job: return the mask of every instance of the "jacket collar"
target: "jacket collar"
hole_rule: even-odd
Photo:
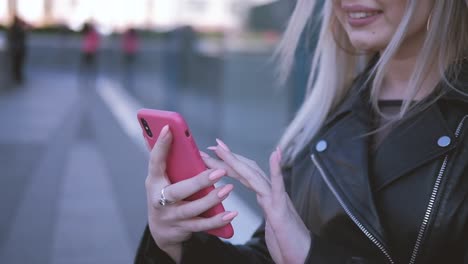
[[[401,178],[406,176],[415,169],[431,161],[443,156],[456,147],[456,139],[454,133],[455,128],[451,128],[445,119],[437,103],[415,117],[411,118],[400,124],[387,135],[373,156],[374,164],[373,171],[379,180],[374,182],[373,191],[379,191]],[[441,141],[444,137],[451,144],[445,145]]]
[[[337,111],[336,116],[315,138],[310,147],[309,152],[314,154],[314,159],[318,162],[322,172],[322,176],[340,201],[341,199],[348,214],[352,214],[352,219],[356,219],[360,223],[383,244],[385,244],[385,235],[374,202],[373,193],[370,183],[368,151],[369,138],[363,135],[369,132],[368,118],[365,117],[370,112],[357,110],[365,107],[361,99],[349,97]],[[325,150],[318,148],[321,141],[326,143],[326,149]]]
[[[373,79],[369,75],[371,71],[378,59],[378,55],[370,61],[369,65],[364,72],[357,77],[351,86],[347,95],[341,103],[334,109],[325,122],[325,126],[326,126],[333,122],[336,118],[355,110],[362,110],[362,104],[364,99],[365,104],[369,104],[369,97],[368,92],[370,88],[369,85]],[[458,102],[468,102],[468,58],[457,64],[453,64],[448,72],[450,72],[454,67],[457,72],[447,78],[450,83],[446,83],[443,79],[438,85],[440,92],[441,90],[440,100],[448,100]]]
[[[363,84],[368,77],[362,74],[357,80],[344,100],[328,118],[322,130],[316,137],[310,146],[310,152],[314,154],[321,164],[331,185],[342,198],[351,213],[362,223],[385,245],[385,235],[373,198],[374,193],[384,188],[415,169],[429,162],[445,155],[455,147],[457,143],[454,136],[454,129],[445,119],[437,102],[433,104],[421,113],[402,122],[386,137],[373,157],[373,167],[370,171],[369,148],[369,137],[364,135],[370,131],[371,110],[367,90]],[[468,98],[446,90],[439,100],[455,100],[461,102],[466,102]],[[453,86],[466,89],[468,83],[461,78],[457,78]],[[443,136],[451,138],[451,145],[440,147],[439,140]],[[321,152],[317,151],[316,144],[323,140],[327,141],[327,149]],[[375,174],[380,174],[382,181],[374,183],[372,187],[370,176]],[[443,90],[448,88],[442,85]]]
[[[457,122],[449,122],[447,117],[442,105],[449,105],[453,108],[460,104],[465,110],[468,102],[468,59],[461,62],[450,67],[460,67],[454,75],[448,77],[448,83],[442,80],[438,85],[440,93],[440,98],[421,113],[416,116],[403,121],[397,128],[392,130],[384,140],[374,156],[375,166],[374,173],[379,174],[381,179],[386,181],[376,183],[374,187],[375,191],[379,191],[405,175],[412,170],[447,153],[457,146],[457,141],[455,135],[456,126],[460,120],[454,120]],[[442,137],[450,138],[450,144],[447,146],[440,146],[439,141]],[[398,156],[398,162],[388,162],[387,159],[394,156]],[[453,72],[451,68],[448,73]]]

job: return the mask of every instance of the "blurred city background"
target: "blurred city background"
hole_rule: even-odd
[[[303,98],[313,41],[302,41],[292,78],[282,87],[276,82],[275,62],[270,59],[295,4],[293,0],[0,0],[0,263],[131,263],[147,220],[144,181],[147,174],[148,155],[136,116],[137,110],[143,107],[178,111],[184,116],[200,149],[215,145],[215,138],[221,138],[236,152],[255,160],[266,170],[268,157]],[[226,210],[239,210],[241,215],[233,222],[236,233],[231,243],[245,242],[262,220],[253,194],[236,183],[236,190],[225,203]]]

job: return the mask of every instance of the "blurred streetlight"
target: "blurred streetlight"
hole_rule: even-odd
[[[11,21],[12,17],[17,13],[17,1],[15,0],[8,0],[8,19],[6,20]]]
[[[146,27],[150,28],[153,27],[153,20],[152,20],[154,12],[154,0],[147,0],[146,2],[147,6],[146,23]]]
[[[53,11],[52,13],[54,1],[52,0],[44,0],[44,23],[45,25],[49,25],[53,23]]]

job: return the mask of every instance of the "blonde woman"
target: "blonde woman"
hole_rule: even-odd
[[[269,178],[254,162],[234,153],[221,141],[213,148],[216,158],[203,154],[205,162],[210,169],[190,180],[170,185],[165,179],[164,160],[171,141],[171,133],[165,129],[151,155],[150,171],[146,184],[148,196],[149,223],[137,256],[137,263],[419,263],[468,263],[468,2],[464,0],[326,0],[323,8],[321,32],[310,78],[306,100],[283,136],[279,149],[271,154]],[[233,246],[214,237],[198,232],[224,225],[235,217],[236,213],[228,213],[208,219],[198,219],[197,215],[225,198],[233,187],[221,187],[199,201],[180,203],[182,199],[217,180],[225,172],[256,192],[258,202],[263,210],[265,223],[244,246]],[[312,17],[315,1],[299,0],[278,54],[282,60],[282,72],[287,73],[293,63],[294,50],[307,23],[316,23]],[[166,198],[176,203],[164,206],[158,204],[159,193],[165,186]]]

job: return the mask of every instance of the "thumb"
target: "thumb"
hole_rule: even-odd
[[[156,142],[151,152],[150,165],[154,167],[155,168],[160,168],[164,171],[165,171],[166,165],[166,161],[171,146],[172,140],[172,134],[168,125],[167,125],[162,128],[162,129]]]
[[[285,191],[284,182],[282,181],[284,181],[281,170],[281,152],[279,148],[277,148],[277,150],[271,154],[270,159],[270,166],[271,180],[273,193],[281,193]]]

